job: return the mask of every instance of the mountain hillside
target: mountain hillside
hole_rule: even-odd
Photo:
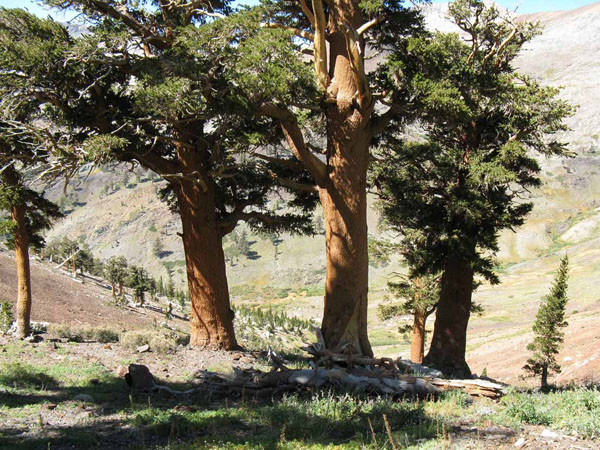
[[[503,232],[500,254],[502,285],[480,287],[475,299],[485,307],[484,315],[473,319],[470,327],[469,358],[475,372],[487,367],[490,374],[514,380],[527,356],[525,348],[539,301],[548,290],[561,253],[568,252],[572,263],[569,312],[571,323],[581,323],[584,329],[593,329],[593,319],[600,311],[600,233],[600,2],[574,11],[519,16],[519,20],[539,20],[545,28],[543,33],[534,39],[517,62],[519,71],[548,85],[564,87],[561,96],[578,106],[577,114],[568,121],[572,129],[565,136],[575,157],[542,159],[544,186],[531,194],[536,207],[525,225],[515,232]],[[48,196],[67,205],[71,212],[47,235],[50,240],[66,235],[86,242],[97,256],[104,258],[121,254],[164,279],[170,271],[176,281],[184,284],[184,261],[178,220],[157,197],[156,192],[162,183],[145,172],[128,173],[126,167],[118,166],[94,171],[65,193],[61,185],[48,189]],[[278,307],[295,314],[319,318],[324,274],[324,237],[282,236],[277,252],[268,238],[250,233],[252,257],[241,259],[228,268],[231,291],[235,301]],[[370,294],[370,334],[376,353],[388,355],[407,354],[407,345],[398,334],[396,323],[378,321],[376,308],[386,295],[385,284],[387,274],[403,270],[397,259],[389,264],[372,268]],[[565,372],[585,376],[598,370],[599,333],[582,333],[572,326],[568,330],[568,341],[578,346],[577,353],[565,355]],[[447,5],[433,4],[424,8],[429,25],[443,31],[454,31],[445,17]],[[377,214],[371,210],[369,226],[372,233],[377,234]],[[158,240],[162,249],[159,257],[154,256],[153,247]],[[505,363],[507,352],[515,358],[510,365]],[[580,345],[577,335],[593,346]]]

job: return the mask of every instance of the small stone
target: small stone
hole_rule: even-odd
[[[106,344],[104,347],[104,349],[111,350],[112,348],[113,347],[109,344]]]
[[[541,434],[540,436],[544,438],[551,439],[555,439],[560,437],[560,435],[559,434],[548,429],[544,429]]]
[[[136,348],[136,351],[139,353],[148,352],[150,348],[148,344],[147,344],[140,346]]]
[[[47,403],[49,404],[44,404],[43,407],[44,408],[48,410],[53,410],[57,408],[57,405],[52,403]]]
[[[514,443],[514,445],[516,448],[520,448],[524,446],[526,441],[525,438],[521,437]]]
[[[90,395],[86,394],[77,394],[79,395],[75,396],[73,400],[78,401],[93,403],[95,403],[95,399]]]

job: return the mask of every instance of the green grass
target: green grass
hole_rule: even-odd
[[[600,429],[600,391],[596,388],[573,388],[546,394],[531,392],[512,392],[499,403],[483,400],[474,402],[464,393],[457,391],[444,394],[437,400],[418,401],[370,398],[350,394],[322,392],[283,396],[260,402],[246,396],[213,402],[206,394],[175,399],[132,392],[101,364],[70,357],[61,363],[53,362],[43,344],[36,347],[18,341],[6,345],[0,369],[0,417],[4,418],[0,430],[0,447],[14,450],[58,448],[110,448],[167,449],[305,449],[346,448],[350,449],[439,448],[448,445],[447,433],[457,424],[476,426],[488,421],[517,429],[528,424],[544,426],[596,440]],[[89,411],[86,419],[62,426],[51,423],[57,421],[46,406],[56,404],[53,414],[69,418]],[[72,399],[79,393],[91,394],[97,403],[83,404]],[[173,388],[180,389],[188,383],[173,384]],[[30,363],[22,362],[25,355],[30,357]],[[81,344],[69,344],[68,349]]]

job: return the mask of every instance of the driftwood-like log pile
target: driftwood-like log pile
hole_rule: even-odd
[[[266,399],[279,398],[286,394],[322,391],[350,392],[361,395],[386,396],[394,398],[408,397],[413,398],[436,398],[441,391],[454,390],[462,390],[472,396],[498,399],[506,393],[505,386],[487,379],[461,380],[447,380],[439,377],[440,372],[426,367],[401,360],[394,360],[390,358],[371,358],[354,354],[346,349],[342,352],[328,350],[325,346],[319,331],[317,331],[317,342],[302,348],[315,358],[310,363],[311,369],[290,369],[282,358],[273,352],[269,352],[269,359],[274,369],[267,372],[255,369],[241,369],[233,367],[233,373],[218,373],[201,370],[196,375],[198,382],[195,388],[182,392],[174,391],[167,387],[147,382],[151,376],[140,377],[140,383],[136,382],[135,370],[131,371],[128,379],[131,386],[151,391],[161,392],[171,395],[189,395],[201,392],[211,398],[245,398]],[[139,374],[143,372],[133,365],[129,369],[136,369]]]

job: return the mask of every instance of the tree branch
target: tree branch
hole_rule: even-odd
[[[266,155],[259,153],[252,153],[252,155],[256,157],[265,161],[274,163],[300,172],[303,168],[302,164],[297,161],[290,159],[279,158]]]
[[[362,36],[364,34],[370,29],[380,23],[384,18],[384,16],[378,16],[367,22],[362,25],[356,30],[358,34]]]
[[[76,3],[90,7],[113,18],[121,21],[127,26],[144,37],[146,41],[162,49],[168,48],[168,45],[164,38],[153,33],[150,28],[149,28],[132,16],[125,5],[119,5],[118,7],[114,7],[107,2],[99,0],[79,0],[73,3]]]
[[[311,192],[318,192],[318,188],[316,185],[297,182],[293,180],[279,176],[272,171],[269,171],[270,175],[272,176],[274,180],[283,186],[296,191]]]
[[[274,28],[283,29],[291,32],[298,37],[309,40],[314,43],[315,37],[312,33],[307,31],[292,27],[290,27],[277,23],[266,23],[261,25],[262,27],[267,28]]]
[[[360,43],[360,37],[358,32],[348,23],[343,24],[345,31],[346,45],[350,63],[353,73],[358,92],[359,99],[359,103],[362,108],[367,108],[371,106],[372,102],[372,96],[368,80],[364,68],[363,56],[361,52]]]
[[[272,103],[268,103],[260,106],[259,111],[262,115],[277,119],[280,123],[289,146],[293,153],[313,177],[318,185],[324,184],[327,178],[327,170],[326,165],[313,154],[307,146],[305,142],[304,137],[296,118],[287,108],[276,105]]]
[[[313,27],[314,29],[315,27],[315,17],[308,7],[306,0],[300,0],[301,8],[303,12]]]
[[[326,30],[326,17],[324,11],[322,0],[312,0],[312,5],[314,13],[315,24],[314,45],[314,56],[315,72],[320,85],[325,91],[330,83],[327,65]]]

